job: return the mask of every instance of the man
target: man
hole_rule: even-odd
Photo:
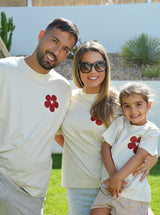
[[[79,33],[75,24],[68,20],[61,18],[51,21],[46,29],[41,31],[38,38],[38,44],[34,52],[30,56],[24,57],[11,57],[0,60],[0,149],[0,215],[43,215],[43,202],[47,191],[52,164],[51,155],[51,149],[55,134],[61,123],[68,107],[71,95],[71,89],[67,80],[57,73],[53,69],[65,59],[77,41]]]

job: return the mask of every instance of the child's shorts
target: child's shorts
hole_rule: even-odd
[[[91,207],[91,209],[96,208],[103,208],[107,207],[111,209],[111,214],[114,215],[146,215],[149,207],[149,203],[147,202],[143,202],[132,200],[125,198],[121,197],[115,198],[117,197],[112,197],[110,193],[108,191],[106,192],[105,190],[105,194],[100,190]],[[109,193],[107,194],[106,194],[107,192]]]

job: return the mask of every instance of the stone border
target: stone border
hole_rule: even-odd
[[[108,54],[109,60],[110,60],[111,70],[111,80],[160,80],[160,76],[159,78],[153,78],[151,79],[142,77],[142,72],[141,67],[135,66],[125,66],[122,61],[122,58],[119,53],[115,53],[113,54]],[[72,80],[72,70],[73,60],[71,59],[65,59],[58,67],[57,66],[55,70],[69,80]]]

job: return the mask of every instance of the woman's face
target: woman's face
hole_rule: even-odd
[[[93,51],[88,51],[84,53],[82,57],[81,62],[82,63],[80,67],[80,76],[82,81],[84,85],[83,90],[85,93],[92,94],[99,93],[100,91],[100,87],[102,82],[104,81],[105,77],[106,65],[102,56],[99,52]],[[94,64],[94,66],[88,65],[91,63],[92,64]],[[89,63],[89,64],[83,64],[85,63]],[[89,72],[87,73],[82,73],[84,72]]]

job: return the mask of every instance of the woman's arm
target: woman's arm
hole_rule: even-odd
[[[158,155],[151,156],[150,154],[149,154],[144,161],[133,173],[134,177],[135,176],[139,174],[143,173],[142,178],[141,176],[140,181],[143,181],[145,177],[147,177],[151,168],[157,163],[158,159]]]
[[[63,135],[55,135],[55,140],[62,148],[64,144],[64,139]]]

